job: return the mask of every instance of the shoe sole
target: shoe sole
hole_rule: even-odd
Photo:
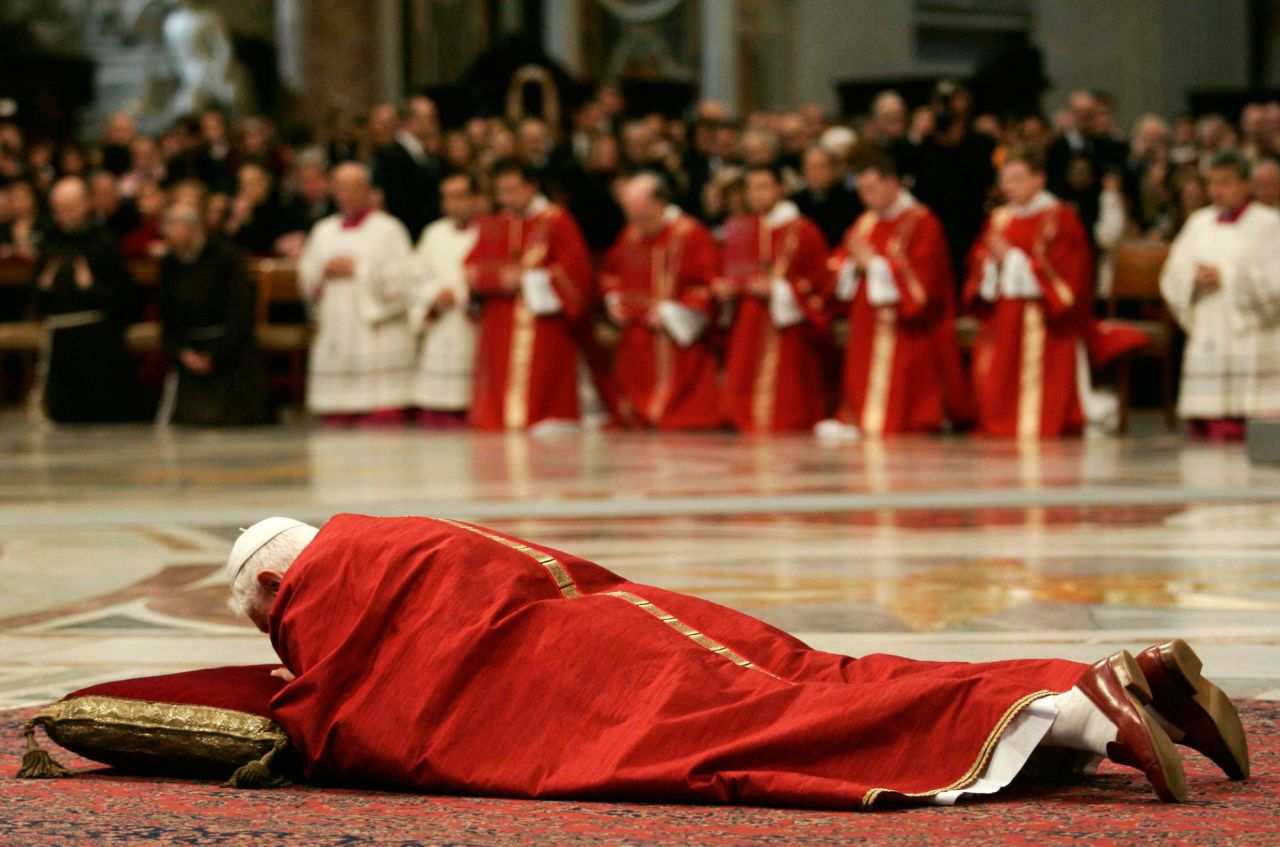
[[[1233,780],[1247,779],[1251,775],[1247,740],[1236,707],[1226,694],[1202,675],[1202,660],[1184,640],[1176,639],[1161,647],[1159,652],[1162,664],[1171,681],[1196,703],[1213,724],[1225,747],[1223,751],[1205,753]]]
[[[1126,650],[1109,657],[1109,663],[1129,698],[1134,704],[1154,749],[1167,791],[1167,796],[1151,781],[1163,801],[1170,802],[1185,802],[1188,797],[1186,778],[1182,762],[1174,744],[1167,734],[1149,714],[1145,707],[1151,704],[1153,696],[1147,681],[1133,656]]]

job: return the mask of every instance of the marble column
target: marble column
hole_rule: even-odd
[[[724,101],[732,114],[737,112],[740,105],[739,54],[736,0],[700,0],[701,70],[701,98]]]
[[[358,113],[367,109],[379,94],[380,64],[385,45],[378,42],[375,22],[379,0],[313,0],[298,4],[307,8],[300,25],[300,50],[303,87],[298,94],[301,117],[310,122],[320,122],[337,110]]]
[[[582,10],[583,0],[543,0],[543,18],[544,48],[548,56],[557,61],[571,73],[581,76],[586,71],[583,51]]]

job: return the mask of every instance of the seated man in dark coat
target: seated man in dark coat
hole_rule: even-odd
[[[159,268],[158,295],[164,345],[172,368],[160,414],[162,421],[202,425],[242,425],[264,423],[273,420],[263,364],[254,340],[255,310],[255,289],[239,252],[222,237],[205,235],[198,209],[179,203],[166,212],[163,231],[170,250]]]
[[[124,266],[114,238],[91,224],[91,209],[87,185],[78,177],[67,177],[55,184],[49,197],[55,224],[46,235],[35,277],[35,307],[46,329],[37,392],[42,392],[48,416],[56,422],[92,422],[138,419],[140,407],[136,367],[124,344],[124,327],[135,304],[135,287]]]
[[[814,146],[805,151],[802,160],[805,188],[795,194],[791,198],[802,214],[812,219],[822,232],[830,248],[839,245],[845,232],[863,210],[862,203],[856,194],[842,184],[840,170],[832,153],[820,147]]]

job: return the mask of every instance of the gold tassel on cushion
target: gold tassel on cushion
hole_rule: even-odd
[[[276,742],[272,749],[259,760],[252,761],[238,768],[222,786],[243,789],[276,788],[290,785],[289,781],[271,772],[270,768],[271,760],[286,746],[287,741],[283,739]]]
[[[48,753],[39,747],[35,737],[35,729],[41,718],[37,717],[26,724],[24,731],[28,744],[28,748],[23,757],[20,769],[17,774],[17,778],[31,779],[67,778],[73,776],[72,772],[54,761]]]

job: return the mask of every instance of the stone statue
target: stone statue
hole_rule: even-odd
[[[171,65],[176,87],[165,104],[152,104],[156,111],[161,111],[171,120],[211,107],[217,107],[232,113],[244,111],[246,93],[242,70],[236,61],[228,30],[220,13],[187,0],[130,0],[125,17],[135,31],[143,27],[143,18],[157,7],[164,13],[160,29],[165,53]]]

